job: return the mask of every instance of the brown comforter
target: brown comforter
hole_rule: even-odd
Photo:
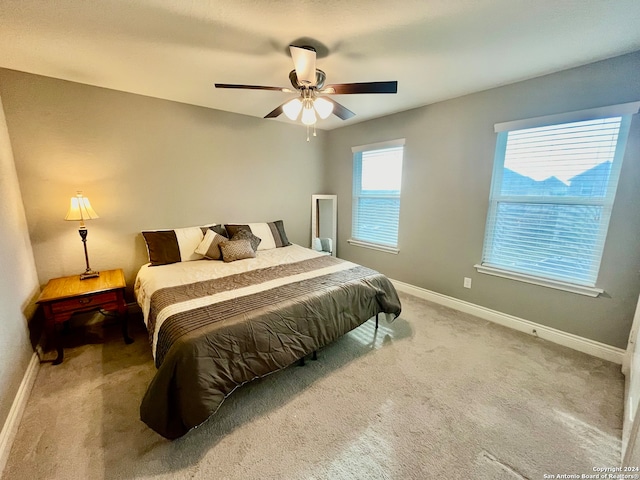
[[[286,367],[302,357],[328,344],[381,312],[389,314],[394,318],[400,314],[401,305],[394,287],[384,275],[370,269],[328,256],[323,256],[301,261],[158,290],[151,297],[148,325],[150,338],[154,337],[156,318],[166,308],[177,303],[194,301],[198,306],[169,315],[162,323],[157,333],[156,356],[157,373],[150,384],[140,407],[141,418],[149,427],[170,440],[180,437],[215,413],[227,395],[244,383]],[[230,299],[209,303],[207,299],[221,293],[241,289],[242,294]],[[266,284],[266,289],[255,288]]]

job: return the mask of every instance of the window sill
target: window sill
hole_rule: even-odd
[[[597,297],[605,291],[595,287],[583,286],[560,281],[542,278],[520,273],[512,272],[493,267],[477,264],[474,266],[479,273],[486,274],[523,282],[583,295],[591,297]]]
[[[369,243],[357,240],[352,239],[348,239],[347,242],[352,245],[384,252],[387,253],[398,254],[400,250],[395,247],[386,246],[377,244]]]

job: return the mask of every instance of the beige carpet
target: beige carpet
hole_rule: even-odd
[[[124,346],[117,325],[74,328],[67,336],[66,358],[62,366],[42,365],[4,473],[6,479],[410,479],[542,479],[544,474],[591,474],[593,466],[618,466],[622,417],[623,376],[617,366],[407,295],[402,295],[403,315],[390,325],[382,321],[377,333],[371,320],[319,353],[319,361],[308,361],[305,367],[294,366],[238,389],[206,423],[175,442],[166,441],[145,426],[138,418],[139,403],[154,370],[142,325],[134,326],[136,343]]]

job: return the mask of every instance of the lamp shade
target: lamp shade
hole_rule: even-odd
[[[325,119],[329,117],[333,110],[333,104],[325,98],[319,97],[314,99],[314,107],[321,119]]]
[[[89,199],[83,196],[82,192],[78,192],[76,196],[70,199],[70,207],[64,219],[70,221],[81,221],[99,218],[99,216],[91,206]]]
[[[284,104],[282,108],[286,116],[291,120],[296,120],[298,117],[302,108],[302,102],[299,98],[295,98],[290,101]]]
[[[302,123],[308,126],[313,125],[316,123],[317,119],[316,120],[316,115],[312,104],[308,105],[304,105],[306,106],[302,109],[302,115],[301,119]]]

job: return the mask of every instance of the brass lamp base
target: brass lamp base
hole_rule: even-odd
[[[93,270],[89,270],[80,275],[80,280],[84,280],[86,279],[98,277],[100,276],[100,272],[92,271]]]
[[[83,243],[85,259],[86,263],[86,271],[80,275],[80,280],[83,280],[91,278],[99,277],[99,272],[94,271],[90,268],[88,255],[86,243],[87,234],[87,230],[83,223],[79,230],[80,237]]]

